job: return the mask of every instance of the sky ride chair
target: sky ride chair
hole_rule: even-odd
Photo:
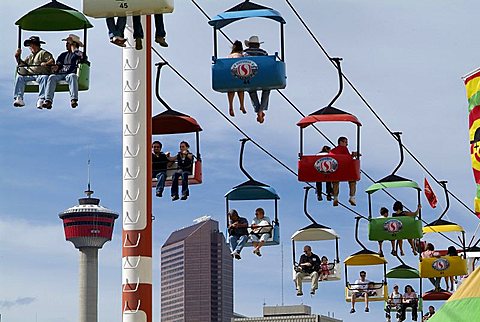
[[[174,0],[97,0],[83,0],[83,11],[85,15],[96,18],[117,17],[135,15],[146,15],[155,14],[172,13],[174,9]]]
[[[369,213],[369,220],[368,233],[370,241],[398,240],[413,239],[419,239],[423,237],[421,215],[421,209],[417,217],[404,216],[396,217],[377,218],[373,217],[372,195],[376,192],[384,189],[397,188],[410,188],[416,190],[417,200],[417,205],[420,205],[421,188],[415,181],[398,176],[396,173],[403,163],[404,160],[403,147],[401,140],[401,132],[394,133],[399,143],[400,151],[400,162],[390,175],[378,181],[365,190],[368,195]]]
[[[191,175],[189,175],[189,185],[194,184],[201,184],[203,180],[202,171],[202,161],[200,153],[200,136],[199,132],[203,130],[193,117],[174,110],[160,97],[160,75],[162,67],[168,63],[165,62],[156,63],[157,68],[156,79],[156,96],[158,100],[167,110],[157,115],[152,118],[152,135],[167,135],[172,134],[195,133],[196,151],[194,155],[193,170]],[[165,186],[172,186],[172,176],[179,169],[176,161],[168,164]],[[152,186],[156,188],[157,178],[152,178]]]
[[[319,277],[319,283],[333,281],[341,280],[341,269],[339,255],[339,235],[331,228],[317,223],[308,212],[307,207],[308,192],[312,188],[308,186],[304,187],[305,191],[304,206],[304,212],[308,219],[312,221],[310,225],[300,229],[293,234],[291,238],[292,242],[293,275],[293,279],[295,282],[297,273],[298,263],[296,260],[296,248],[295,246],[296,242],[313,242],[335,240],[335,257],[333,261],[329,260],[329,274],[327,280],[321,280]],[[302,283],[309,282],[311,280],[310,276],[306,276],[302,278]]]
[[[273,187],[255,180],[252,177],[243,167],[243,158],[245,143],[251,139],[244,138],[240,140],[241,144],[239,166],[241,170],[249,180],[234,187],[225,194],[227,219],[226,217],[227,227],[230,220],[228,213],[230,209],[230,201],[245,201],[268,200],[274,200],[274,218],[271,223],[272,224],[270,236],[266,241],[264,245],[265,246],[279,245],[280,241],[280,235],[278,215],[278,201],[280,198]],[[250,237],[248,241],[245,245],[245,247],[252,247],[253,245]],[[250,234],[252,234],[251,228],[248,228]],[[249,218],[246,219],[250,222]]]
[[[338,70],[339,84],[339,89],[337,94],[327,106],[301,119],[297,124],[300,129],[300,148],[298,166],[298,180],[304,182],[339,182],[360,181],[360,130],[361,124],[357,117],[351,114],[336,108],[333,105],[340,96],[343,90],[343,81],[340,62],[342,58],[331,58]],[[356,155],[354,158],[349,154],[338,154],[330,152],[313,155],[305,155],[303,150],[304,146],[304,141],[303,130],[309,126],[313,125],[318,122],[351,122],[357,126]]]
[[[451,256],[447,255],[447,250],[436,250],[439,256],[430,258],[420,258],[419,269],[421,278],[437,278],[455,276],[463,276],[468,274],[467,263],[467,258],[465,242],[465,232],[462,226],[452,222],[442,219],[449,209],[449,199],[447,187],[447,181],[441,181],[438,183],[443,187],[446,200],[446,206],[439,218],[423,227],[423,234],[438,233],[449,239],[451,243],[454,243],[462,249],[456,253],[462,253],[462,256]],[[424,300],[446,300],[451,296],[451,292],[440,289],[429,291],[423,294]],[[457,236],[460,242],[460,245],[444,235],[444,233],[460,233],[461,237]]]
[[[346,285],[345,290],[345,298],[346,302],[351,302],[352,295],[357,289],[357,285],[348,281],[348,267],[353,266],[372,266],[383,265],[383,278],[381,282],[374,282],[373,290],[377,293],[375,296],[369,296],[369,302],[376,302],[380,301],[383,302],[387,300],[388,294],[388,290],[386,274],[387,261],[384,257],[380,257],[377,253],[367,249],[360,241],[358,237],[358,232],[359,222],[362,217],[356,217],[355,236],[355,240],[362,248],[361,250],[351,255],[344,260],[345,274]],[[363,296],[356,299],[357,302],[364,302]]]
[[[208,23],[214,28],[214,50],[212,70],[212,87],[215,91],[224,93],[228,92],[282,89],[286,88],[286,69],[284,59],[284,27],[285,21],[279,12],[273,9],[250,2],[247,0],[212,18]],[[238,58],[218,58],[217,33],[224,27],[234,22],[248,18],[265,18],[277,21],[280,25],[281,54],[279,56],[277,52],[273,55],[263,56],[249,56]]]
[[[83,30],[83,36],[84,44],[83,51],[84,59],[78,63],[77,71],[78,81],[78,91],[85,91],[89,89],[90,71],[90,63],[87,57],[87,29],[94,27],[83,14],[77,10],[61,3],[55,0],[52,1],[27,13],[14,23],[18,26],[18,48],[21,48],[22,42],[22,30],[33,31],[52,31],[57,32],[79,30]],[[35,81],[28,81],[25,85],[25,93],[35,93],[39,91],[38,83]],[[69,88],[68,84],[65,80],[61,80],[57,84],[55,92],[68,92]],[[25,72],[29,75],[36,75],[22,67],[17,67],[17,73]]]
[[[417,294],[418,298],[418,306],[417,308],[418,312],[421,312],[420,316],[424,315],[423,314],[423,310],[422,287],[422,281],[420,277],[420,274],[418,270],[408,265],[396,254],[397,259],[401,262],[401,265],[395,267],[388,270],[386,274],[386,278],[390,279],[411,280],[418,279],[419,291]],[[387,299],[385,302],[385,308],[387,307],[390,295],[393,290],[393,286],[392,289],[388,291],[387,295]],[[397,312],[396,306],[391,306],[390,309],[391,312]],[[407,307],[405,312],[411,312],[413,308]]]

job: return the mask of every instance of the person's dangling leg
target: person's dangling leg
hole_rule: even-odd
[[[229,105],[229,115],[233,117],[235,116],[234,111],[233,103],[235,92],[228,92],[227,94]]]

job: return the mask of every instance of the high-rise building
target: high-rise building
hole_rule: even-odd
[[[232,318],[231,322],[342,322],[342,320],[337,319],[333,317],[314,314],[311,313],[311,307],[306,305],[292,305],[288,306],[263,306],[263,317],[238,317]]]
[[[219,231],[218,222],[208,218],[192,226],[181,229],[172,233],[162,247],[161,252],[161,322],[221,322],[230,321],[233,315],[233,261],[223,233]]]

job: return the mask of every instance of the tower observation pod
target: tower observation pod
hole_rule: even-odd
[[[113,211],[100,205],[100,199],[92,198],[93,191],[89,189],[86,191],[87,197],[79,199],[79,204],[66,210],[58,215],[63,222],[66,240],[72,242],[76,248],[80,250],[80,260],[79,264],[80,268],[79,284],[80,288],[79,297],[79,322],[97,322],[98,284],[98,249],[102,248],[105,243],[112,239],[113,228],[115,219],[117,219],[119,215]]]

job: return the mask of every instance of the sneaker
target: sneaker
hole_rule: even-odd
[[[365,312],[369,313],[367,312],[369,312],[369,308],[367,306],[365,309]]]
[[[397,251],[396,250],[392,250],[391,253],[391,255],[396,256],[397,256]]]
[[[350,311],[350,314],[352,314],[356,312],[354,308],[353,307]]]
[[[122,47],[126,47],[125,43],[126,41],[126,39],[125,38],[114,36],[116,37],[111,38],[110,42],[118,46]]]
[[[382,251],[381,251],[377,254],[381,257],[384,257],[384,255]]]
[[[138,50],[142,50],[143,48],[142,39],[140,38],[136,38],[135,41],[135,49]]]
[[[301,291],[297,291],[297,294],[295,295],[299,296],[303,296],[303,292]]]
[[[156,196],[158,197],[162,197],[162,192],[156,192]]]
[[[40,98],[37,100],[37,105],[35,106],[39,109],[42,109],[42,106],[44,102],[44,99]]]
[[[241,258],[240,254],[236,252],[235,251],[234,257],[235,259],[240,260]]]
[[[322,201],[323,199],[322,195],[321,194],[317,194],[317,199],[318,201]]]
[[[187,194],[183,194],[181,198],[181,200],[187,200],[188,199],[188,195]]]
[[[391,318],[386,318],[386,322],[391,322]]]
[[[332,201],[332,195],[331,194],[327,194],[327,201]]]
[[[260,257],[262,256],[262,255],[258,249],[255,249],[253,252],[254,254]]]
[[[24,107],[25,105],[25,104],[23,100],[23,98],[19,97],[17,97],[14,101],[13,103],[14,107]]]
[[[161,37],[157,36],[155,38],[155,42],[159,44],[160,44],[160,46],[164,47],[168,47],[168,43],[165,41],[165,37]]]
[[[52,101],[49,100],[45,100],[43,104],[42,105],[43,108],[50,109],[52,108]]]
[[[339,202],[337,197],[334,197],[333,202],[333,206],[335,207],[339,205]]]
[[[352,206],[356,206],[356,203],[355,196],[350,196],[349,201],[349,202]]]
[[[178,195],[174,195],[173,197],[172,195],[172,201],[175,201],[179,199],[179,196]]]
[[[315,295],[315,291],[316,293],[315,289],[312,289],[310,292],[311,295]]]
[[[78,100],[76,99],[72,99],[71,102],[71,106],[72,108],[76,108],[78,105]]]

